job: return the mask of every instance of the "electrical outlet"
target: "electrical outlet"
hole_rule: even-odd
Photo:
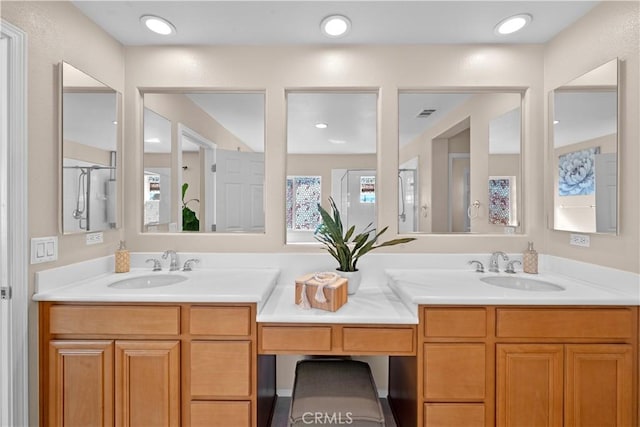
[[[578,246],[583,247],[590,247],[590,239],[589,235],[577,234],[570,234],[570,239],[569,241],[570,245]]]
[[[95,232],[97,233],[92,233],[86,234],[86,245],[91,245],[103,243],[103,233],[101,232]]]

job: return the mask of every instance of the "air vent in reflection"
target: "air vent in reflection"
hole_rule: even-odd
[[[436,110],[434,109],[424,109],[416,116],[419,118],[426,118],[432,115]]]

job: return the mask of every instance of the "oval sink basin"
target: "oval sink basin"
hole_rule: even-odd
[[[525,291],[540,292],[559,291],[563,291],[566,289],[561,286],[545,281],[520,277],[498,276],[492,276],[480,278],[481,281],[490,285],[506,288]]]
[[[110,287],[120,289],[137,289],[152,288],[166,286],[182,282],[187,280],[187,276],[161,274],[159,275],[148,275],[125,279],[114,282],[108,285]]]

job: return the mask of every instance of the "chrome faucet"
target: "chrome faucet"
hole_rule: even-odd
[[[507,254],[501,251],[496,251],[498,252],[493,252],[490,259],[489,266],[488,270],[491,272],[498,273],[499,271],[499,256],[500,258],[501,256],[504,261],[509,261],[509,258]]]
[[[177,253],[173,250],[168,250],[163,253],[162,258],[163,259],[168,259],[166,258],[170,256],[170,264],[169,271],[175,271],[179,270],[177,255]]]
[[[482,262],[476,260],[472,260],[467,263],[471,265],[475,264],[476,268],[475,272],[480,273],[484,273],[484,267],[482,263]]]
[[[153,262],[153,267],[152,271],[160,271],[163,269],[159,260],[155,258],[150,258],[145,261],[146,263]]]
[[[508,262],[506,267],[505,269],[505,273],[515,274],[516,272],[514,268],[514,266],[516,263],[521,265],[522,264],[521,261],[517,260],[512,260]]]
[[[201,262],[199,260],[199,259],[192,258],[185,261],[182,271],[188,272],[186,271],[192,271],[193,267],[193,264]]]

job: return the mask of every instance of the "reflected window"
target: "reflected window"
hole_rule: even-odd
[[[375,176],[360,176],[360,203],[375,203]]]
[[[286,203],[287,217],[287,230],[299,230],[314,231],[321,222],[321,217],[318,209],[318,205],[321,201],[321,176],[293,176],[287,178],[287,198]]]

